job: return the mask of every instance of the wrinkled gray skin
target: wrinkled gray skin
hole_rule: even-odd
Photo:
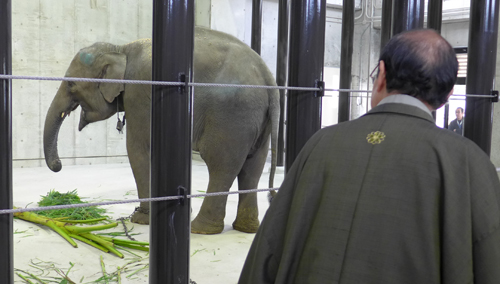
[[[237,176],[239,190],[257,188],[268,152],[269,138],[271,132],[272,154],[271,188],[276,164],[276,141],[279,113],[279,95],[277,90],[234,88],[224,88],[196,87],[194,93],[193,150],[198,151],[206,163],[209,171],[208,193],[228,191]],[[62,167],[57,150],[58,132],[63,121],[72,111],[81,106],[79,130],[83,129],[87,124],[109,118],[117,112],[117,107],[126,114],[126,136],[128,154],[140,198],[149,198],[150,126],[151,85],[145,85],[68,82],[63,81],[47,113],[44,130],[44,149],[46,162],[49,168],[57,173]],[[246,45],[230,35],[198,27],[195,30],[194,72],[195,82],[225,83],[249,85],[275,85],[274,78],[261,58]],[[121,46],[104,43],[97,43],[81,50],[73,59],[66,73],[66,77],[77,77],[140,80],[151,80],[151,40],[141,40]],[[220,233],[223,229],[227,196],[205,198],[199,213],[191,225],[192,233],[211,234]],[[236,220],[233,224],[234,229],[245,232],[256,232],[259,225],[256,194],[240,194]],[[141,209],[133,215],[132,222],[149,224],[149,203],[141,203]]]

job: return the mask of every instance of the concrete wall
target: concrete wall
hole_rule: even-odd
[[[81,49],[97,41],[101,41],[122,44],[141,38],[152,37],[152,1],[133,0],[27,0],[25,1],[13,1],[13,74],[18,75],[49,76],[62,77],[74,55]],[[43,129],[46,113],[54,96],[60,85],[60,81],[43,81],[13,80],[13,147],[14,167],[45,166],[42,142]],[[114,116],[106,121],[90,124],[81,133],[77,130],[79,111],[75,111],[70,117],[65,119],[59,133],[58,149],[64,165],[127,162],[125,140],[125,134],[119,134],[115,128],[117,120]],[[196,0],[195,23],[232,34],[249,45],[251,40],[251,16],[252,0]],[[263,5],[262,56],[273,74],[276,72],[276,58],[278,7],[278,0],[264,0]],[[338,66],[340,31],[340,15],[337,10],[333,25],[327,25],[327,34],[335,33],[328,37],[326,46],[334,46],[327,53],[327,66]]]
[[[12,2],[13,57],[13,75],[24,75],[63,77],[71,60],[78,50],[97,41],[101,41],[122,44],[141,38],[152,37],[152,1],[136,0],[28,0]],[[55,94],[60,85],[60,81],[43,81],[13,80],[13,147],[14,167],[45,166],[42,143],[43,127],[46,113]],[[119,134],[116,129],[116,118],[111,118],[106,121],[90,124],[81,133],[77,130],[79,110],[65,120],[59,133],[59,153],[64,165],[116,162],[126,162],[125,134]],[[251,0],[196,0],[196,24],[206,26],[228,32],[249,43],[251,16]],[[263,6],[265,27],[274,26],[274,32],[268,28],[263,30],[263,55],[271,61],[276,61],[276,56],[271,49],[276,49],[276,44],[271,40],[276,38],[277,8],[277,1],[266,1]],[[270,68],[275,73],[275,62]]]
[[[251,42],[252,5],[252,0],[212,0],[211,17],[211,29],[222,31],[232,35],[238,38],[250,46]],[[273,75],[276,73],[277,43],[278,8],[278,0],[264,0],[262,8],[262,28],[261,51],[261,56],[267,64]]]
[[[151,37],[152,25],[151,17],[152,1],[126,0],[91,0],[87,1],[75,0],[26,0],[22,1],[12,1],[12,21],[13,74],[18,75],[49,76],[64,76],[67,67],[78,50],[97,41],[105,41],[119,44],[123,44],[140,38]],[[60,84],[58,81],[27,81],[13,80],[13,147],[14,167],[33,166],[44,166],[42,142],[42,134],[46,112]],[[91,124],[82,133],[77,130],[79,111],[66,119],[60,131],[59,140],[59,153],[61,157],[76,157],[109,156],[109,158],[97,158],[63,159],[64,165],[127,161],[125,146],[125,135],[115,131],[116,119]]]
[[[135,0],[25,0],[13,2],[13,73],[17,75],[52,76],[63,76],[70,61],[78,50],[97,41],[105,41],[117,44],[123,44],[137,39],[152,36],[152,1]],[[45,166],[42,144],[43,125],[48,107],[60,84],[58,81],[41,81],[13,80],[13,154],[15,167]],[[88,126],[80,133],[77,129],[79,110],[64,121],[59,136],[59,153],[64,165],[126,162],[125,134],[117,134],[115,117]],[[371,89],[369,74],[377,62],[380,42],[380,0],[365,2],[357,0],[354,44],[352,89]],[[196,23],[232,34],[250,45],[251,35],[251,12],[252,0],[196,0]],[[325,43],[325,80],[328,88],[338,88],[338,70],[340,63],[341,29],[342,11],[339,5],[329,5],[327,12]],[[262,56],[272,72],[276,72],[276,56],[278,13],[278,0],[263,0]],[[442,34],[453,46],[467,46],[468,22],[466,12],[456,13],[449,17],[444,16]],[[336,124],[338,95],[335,91],[323,99],[323,110],[326,124]],[[369,99],[353,97],[352,102],[352,120],[369,110]],[[496,110],[493,136],[492,159],[500,168],[500,154],[497,148],[500,137],[496,121],[500,119],[500,114]]]

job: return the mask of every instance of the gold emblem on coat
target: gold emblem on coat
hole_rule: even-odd
[[[383,132],[377,131],[376,132],[372,132],[369,134],[368,135],[366,139],[367,139],[368,143],[370,143],[374,145],[376,144],[380,144],[384,140],[386,136]]]

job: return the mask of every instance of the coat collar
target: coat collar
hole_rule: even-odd
[[[417,107],[410,105],[399,103],[386,103],[384,104],[380,104],[368,112],[364,116],[381,113],[393,113],[405,115],[412,116],[426,120],[434,124],[435,122],[433,118],[429,114]]]

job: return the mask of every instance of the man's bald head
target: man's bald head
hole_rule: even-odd
[[[434,30],[426,29],[422,30],[413,30],[402,33],[395,36],[390,40],[381,52],[380,60],[385,61],[387,89],[390,92],[394,91],[416,97],[426,102],[436,109],[447,101],[448,95],[453,88],[457,78],[458,64],[455,53],[451,45]]]

